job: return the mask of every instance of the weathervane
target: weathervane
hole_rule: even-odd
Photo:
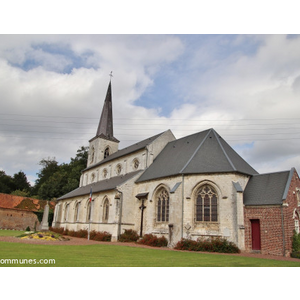
[[[109,75],[111,78],[113,77],[112,72],[112,70]]]

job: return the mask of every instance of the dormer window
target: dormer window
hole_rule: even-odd
[[[104,159],[108,157],[110,155],[109,151],[109,147],[106,147],[104,151]]]

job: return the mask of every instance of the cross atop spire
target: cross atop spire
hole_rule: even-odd
[[[119,142],[113,135],[113,126],[112,105],[112,100],[111,83],[111,79],[108,86],[108,88],[101,115],[100,120],[97,131],[96,136],[100,136],[108,140]],[[111,78],[112,76],[112,71],[110,74]]]

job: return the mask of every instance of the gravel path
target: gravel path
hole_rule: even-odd
[[[69,240],[65,241],[51,241],[32,239],[21,239],[16,237],[6,236],[0,236],[0,241],[5,242],[10,242],[30,244],[54,245],[70,245],[68,246],[77,245],[88,245],[103,244],[119,246],[125,246],[145,248],[161,250],[178,251],[170,248],[157,248],[138,244],[134,243],[109,242],[104,242],[89,240],[83,238],[69,237],[68,236]],[[264,255],[255,253],[249,253],[243,252],[239,254],[222,254],[223,255],[243,256],[256,258],[271,259],[278,260],[291,261],[300,262],[300,260],[295,258],[279,256],[268,255]],[[209,253],[212,254],[220,254],[222,253]]]

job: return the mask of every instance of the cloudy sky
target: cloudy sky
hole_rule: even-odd
[[[42,158],[55,157],[59,163],[68,162],[82,145],[87,146],[88,140],[95,135],[109,80],[109,73],[113,71],[112,85],[113,93],[114,131],[121,148],[171,128],[177,138],[213,127],[236,151],[260,173],[284,170],[294,167],[300,171],[300,35],[201,35],[182,35],[170,34],[164,35],[116,34],[84,35],[0,35],[0,36],[0,168],[10,176],[21,170],[26,173],[30,181],[34,183],[39,167],[38,163]]]

